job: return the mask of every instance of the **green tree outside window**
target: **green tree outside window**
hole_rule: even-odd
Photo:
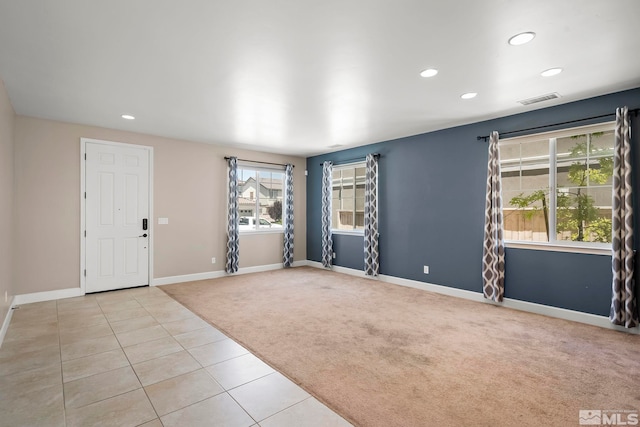
[[[569,167],[567,178],[576,188],[571,190],[567,188],[558,188],[556,195],[556,223],[557,232],[571,232],[571,241],[589,241],[606,243],[611,241],[611,219],[600,216],[594,200],[585,190],[590,184],[603,185],[613,176],[613,157],[599,157],[597,165],[590,165],[587,154],[596,155],[604,150],[591,143],[581,135],[570,137],[578,141],[570,150],[570,157],[576,157],[585,156],[585,158],[573,162]],[[550,233],[549,226],[549,188],[537,190],[525,196],[523,192],[511,198],[510,204],[520,209],[524,219],[532,219],[541,209],[544,217],[548,242]],[[602,136],[603,132],[591,133],[592,139]]]

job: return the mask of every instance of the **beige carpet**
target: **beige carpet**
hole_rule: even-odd
[[[372,426],[577,426],[579,409],[640,410],[640,336],[570,322],[307,267],[291,269],[164,286],[160,288],[245,346],[355,425]]]

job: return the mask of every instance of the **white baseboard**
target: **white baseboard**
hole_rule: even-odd
[[[240,268],[237,273],[229,274],[223,270],[200,273],[165,277],[153,279],[152,286],[158,286],[193,281],[213,279],[218,278],[235,275],[262,272],[281,269],[283,268],[283,264],[279,263],[277,264],[263,265],[259,266]],[[309,261],[304,260],[300,261],[296,261],[293,263],[293,267],[306,266]]]
[[[14,299],[13,306],[24,304],[47,301],[80,296],[85,295],[81,288],[70,288],[51,291],[32,293],[28,294],[16,295]]]
[[[333,266],[330,270],[355,276],[428,291],[478,302],[501,306],[517,310],[568,320],[614,330],[635,334],[640,334],[640,327],[632,328],[625,328],[611,323],[608,317],[534,303],[513,299],[505,298],[502,303],[498,303],[485,299],[481,293],[407,279],[384,275],[373,278],[365,275],[363,271],[337,266]],[[307,265],[316,268],[325,269],[321,262],[307,261]]]
[[[19,305],[67,298],[85,295],[81,288],[70,288],[59,290],[17,295],[13,296],[10,307],[2,325],[2,329],[0,329],[0,346],[1,346],[10,323],[14,308]]]
[[[7,333],[12,316],[13,312],[14,302],[15,297],[12,296],[10,301],[8,310],[3,322],[2,327],[0,330],[0,349],[1,347],[3,342],[6,334]]]
[[[629,333],[640,334],[640,327],[632,328],[626,328],[611,324],[607,317],[518,300],[505,298],[502,303],[495,303],[484,298],[481,293],[391,276],[383,275],[373,278],[365,275],[363,271],[334,265],[330,270],[350,275],[423,290],[470,300],[558,318]],[[0,346],[7,331],[14,307],[18,305],[80,296],[84,295],[80,287],[59,290],[18,295],[14,296],[8,312],[0,330]],[[224,277],[229,275],[224,270],[159,278],[153,279],[151,285],[155,286]],[[270,271],[284,268],[282,263],[242,268],[234,275]],[[321,269],[325,269],[319,262],[305,260],[293,262],[293,267],[309,266]]]
[[[0,346],[1,346],[9,326],[10,321],[12,317],[13,308],[19,305],[60,299],[80,296],[85,295],[81,288],[71,288],[59,290],[33,293],[13,296],[6,316],[0,330]],[[211,279],[229,276],[224,270],[217,271],[166,277],[153,279],[150,286],[155,286],[201,280]],[[275,264],[241,268],[236,274],[246,274],[281,269],[283,268],[283,264]],[[293,267],[299,267],[309,265],[307,260],[293,262]]]
[[[238,272],[233,275],[242,274],[246,274],[262,272],[276,270],[284,268],[282,263],[277,263],[279,264],[274,264],[258,266],[239,268]]]
[[[13,297],[12,307],[23,304],[54,300],[85,295],[81,288],[70,288],[66,289],[18,295]],[[154,286],[215,278],[224,277],[228,275],[224,270],[218,271],[191,274],[152,279],[151,286]],[[242,268],[235,274],[245,274],[279,269],[283,268],[283,264],[266,265]],[[307,265],[307,260],[293,262],[294,267]]]
[[[158,286],[192,281],[205,280],[223,277],[227,274],[222,270],[216,271],[190,274],[174,276],[170,276],[159,278],[154,278],[152,281],[151,286]]]

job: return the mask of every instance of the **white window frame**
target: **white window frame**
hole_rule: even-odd
[[[353,169],[354,173],[354,206],[353,210],[354,220],[354,226],[355,228],[356,201],[356,179],[355,168],[366,168],[366,163],[363,159],[363,161],[352,162],[333,166],[332,172],[344,170]],[[339,229],[333,228],[335,224],[332,223],[332,234],[338,234],[351,235],[364,236],[364,229],[354,229],[349,230],[345,229]],[[333,175],[332,177],[332,192],[333,190]],[[333,206],[332,211],[331,215],[333,215]]]
[[[260,191],[259,172],[273,173],[274,172],[282,174],[282,194],[281,198],[282,208],[282,214],[284,218],[285,206],[285,200],[284,196],[285,188],[285,168],[277,166],[266,166],[261,164],[244,161],[238,161],[237,167],[239,172],[241,169],[255,171],[256,173],[255,178],[256,182],[255,199],[255,211],[254,220],[260,221]],[[239,227],[239,234],[243,235],[256,234],[265,234],[284,233],[284,223],[281,227],[271,228],[266,228],[262,229],[258,227],[253,229],[243,229]],[[238,198],[242,197],[241,191],[238,191]],[[240,172],[238,173],[240,185]],[[241,211],[239,207],[237,211]],[[247,215],[239,215],[239,217]]]
[[[549,198],[549,230],[554,230],[549,236],[550,242],[537,242],[514,240],[505,240],[505,247],[562,252],[582,253],[602,255],[611,255],[611,243],[566,241],[562,240],[556,240],[556,219],[557,215],[556,196],[557,156],[556,143],[557,139],[576,135],[615,130],[615,122],[606,122],[601,124],[583,126],[548,132],[534,134],[518,137],[504,139],[499,141],[500,147],[505,146],[531,142],[538,142],[545,139],[549,140],[549,193],[554,196]]]

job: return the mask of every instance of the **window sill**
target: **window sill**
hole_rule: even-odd
[[[332,230],[332,234],[345,235],[360,236],[364,236],[364,230]]]
[[[274,230],[249,230],[239,231],[239,236],[245,235],[249,235],[270,234],[284,234],[284,228],[280,229]]]
[[[583,245],[577,246],[577,245],[553,243],[535,242],[505,241],[505,247],[510,248],[550,251],[576,253],[600,255],[606,255],[611,256],[612,252],[611,247],[605,247],[593,245]]]

